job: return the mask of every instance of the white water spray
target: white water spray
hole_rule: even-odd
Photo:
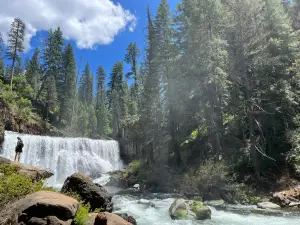
[[[6,131],[2,151],[0,152],[0,156],[13,160],[15,153],[15,147],[17,143],[17,137],[20,136],[24,143],[23,153],[22,153],[20,162],[40,167],[41,168],[49,168],[54,172],[54,176],[49,179],[48,183],[55,186],[61,186],[67,177],[76,172],[79,172],[88,175],[92,173],[104,173],[115,170],[118,170],[122,168],[122,163],[120,157],[119,146],[117,141],[111,140],[95,140],[84,138],[66,138],[29,135]]]

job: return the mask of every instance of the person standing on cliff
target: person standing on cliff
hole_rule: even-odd
[[[20,156],[22,152],[22,149],[24,145],[23,142],[20,137],[17,137],[18,140],[17,145],[15,149],[15,153],[16,152],[14,161],[15,161],[19,162],[20,160]]]

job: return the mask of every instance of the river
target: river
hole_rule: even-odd
[[[146,204],[140,204],[139,202],[140,198],[132,195],[115,195],[113,198],[115,212],[120,213],[126,213],[134,217],[137,221],[137,225],[170,225],[174,224],[183,225],[269,225],[300,225],[300,213],[296,212],[285,212],[277,216],[270,216],[250,213],[250,209],[256,208],[253,206],[237,206],[231,208],[235,208],[234,212],[230,211],[217,210],[210,206],[212,213],[211,220],[201,221],[175,221],[170,218],[168,211],[170,206],[175,199],[171,195],[161,194],[153,194],[147,198],[156,206],[152,207]],[[109,175],[104,175],[99,179],[94,181],[100,184],[103,185],[109,181]],[[109,192],[110,187],[107,187]],[[242,210],[235,210],[239,208]]]

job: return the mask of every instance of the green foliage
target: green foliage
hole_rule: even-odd
[[[11,165],[2,165],[0,169],[0,172],[5,174],[2,176],[0,176],[1,181],[0,184],[0,206],[2,207],[8,203],[11,202],[15,201],[27,195],[44,189],[42,181],[36,182],[32,182],[31,178],[20,175],[16,173],[17,171],[16,167]]]
[[[196,172],[192,172],[184,174],[184,179],[182,183],[182,189],[192,191],[190,190],[194,190],[196,193],[198,189],[201,192],[205,191],[209,191],[212,187],[214,187],[225,184],[228,182],[228,175],[229,169],[227,165],[222,161],[218,161],[213,159],[209,159],[202,163],[201,164]]]
[[[77,212],[73,221],[75,225],[85,225],[88,219],[88,215],[90,210],[90,205],[88,204],[86,205],[80,205],[80,206]]]

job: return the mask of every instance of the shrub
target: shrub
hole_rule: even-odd
[[[206,191],[213,187],[223,184],[225,184],[228,179],[228,168],[226,164],[222,161],[214,161],[213,159],[209,159],[200,165],[198,170],[195,172],[186,173],[184,176],[184,181],[182,185],[181,184],[181,189],[185,190],[186,189],[190,191],[194,191],[198,190],[201,192]]]
[[[52,191],[53,191],[53,189],[44,187],[44,185],[43,181],[35,182],[33,182],[31,178],[21,175],[17,174],[17,169],[14,165],[6,164],[0,166],[0,172],[4,174],[3,176],[0,176],[0,208],[10,202],[16,201],[20,199],[29,194],[43,190]]]
[[[85,225],[88,219],[88,217],[90,209],[90,204],[86,204],[88,205],[80,205],[80,206],[77,212],[73,221],[75,225]]]

